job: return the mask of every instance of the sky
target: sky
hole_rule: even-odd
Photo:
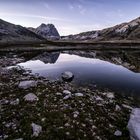
[[[76,34],[82,32],[101,29],[113,26],[120,23],[130,21],[140,16],[140,0],[0,0],[0,18],[9,22],[27,27],[36,27],[43,23],[47,24],[50,23],[54,24],[58,30],[61,36],[62,35]]]

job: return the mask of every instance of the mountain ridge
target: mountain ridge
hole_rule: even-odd
[[[46,24],[42,23],[41,25],[36,28],[30,27],[26,28],[19,25],[16,25],[0,19],[0,42],[13,41],[33,41],[48,40],[52,40],[71,41],[108,41],[131,40],[140,40],[140,17],[139,17],[135,19],[130,21],[131,22],[126,22],[116,25],[112,27],[107,28],[100,30],[96,30],[85,32],[79,33],[79,34],[64,36],[60,36],[56,28],[53,24]]]
[[[100,30],[96,30],[85,32],[79,33],[79,34],[64,36],[61,37],[61,40],[81,40],[86,41],[90,40],[99,41],[116,40],[139,40],[140,38],[140,17],[139,17],[135,19],[130,21],[131,22],[126,22],[116,25],[112,27],[107,28]]]
[[[5,21],[1,19],[0,20],[0,42],[11,41],[35,41],[33,40],[38,41],[43,40],[44,38],[32,32],[24,27],[20,26],[21,25],[16,25],[9,22]]]

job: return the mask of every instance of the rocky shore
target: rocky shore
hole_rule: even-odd
[[[67,139],[71,140],[73,139],[86,140],[90,139],[101,140],[115,139],[128,140],[130,139],[128,128],[133,132],[135,129],[133,125],[133,120],[129,120],[132,109],[139,106],[133,97],[126,97],[117,93],[110,91],[110,90],[101,88],[95,85],[83,87],[76,86],[70,82],[65,82],[63,78],[55,81],[49,81],[48,79],[41,77],[37,75],[32,75],[32,73],[20,67],[6,68],[8,66],[14,65],[20,62],[25,61],[24,57],[17,55],[10,55],[12,56],[8,59],[2,55],[0,61],[2,67],[0,69],[0,108],[1,112],[0,135],[0,139],[12,140],[21,140],[32,139],[43,140],[41,139],[50,140]],[[72,73],[66,71],[65,74],[72,76]],[[137,133],[131,133],[132,136],[136,136]],[[129,127],[127,126],[129,121]],[[135,117],[131,117],[132,119]]]

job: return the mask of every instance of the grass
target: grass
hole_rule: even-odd
[[[112,139],[129,140],[129,134],[127,128],[127,123],[129,118],[130,110],[122,106],[122,104],[126,104],[133,107],[136,106],[133,98],[123,97],[122,95],[115,93],[115,98],[111,99],[107,98],[106,94],[110,92],[106,89],[102,89],[99,87],[95,88],[91,87],[78,87],[70,83],[66,83],[60,80],[51,82],[41,77],[37,78],[31,75],[24,74],[24,71],[20,71],[14,70],[7,78],[7,82],[1,75],[1,81],[2,85],[0,95],[1,93],[1,120],[2,136],[9,136],[5,139],[9,140],[19,138],[38,140],[62,140],[79,139],[84,140],[97,139],[105,140]],[[36,87],[25,89],[19,89],[18,84],[23,78],[27,80],[34,80],[39,82]],[[31,123],[33,122],[42,126],[42,131],[38,137],[33,137],[32,133]],[[38,96],[39,100],[35,102],[31,103],[24,100],[24,96],[29,93],[33,93]],[[62,98],[66,95],[62,94],[61,96],[56,95],[57,91],[62,93],[66,89],[72,91],[72,98],[65,100]],[[118,137],[114,136],[114,132],[119,129],[122,133],[122,136]],[[10,102],[18,98],[20,101],[18,105],[11,105]],[[80,92],[84,94],[84,97],[75,97],[73,93]],[[75,110],[79,112],[78,116],[74,118],[74,114]],[[116,105],[120,106],[121,110],[117,111],[115,109]],[[104,100],[96,100],[97,96],[101,97]],[[12,124],[8,127],[5,126],[10,123]],[[8,100],[7,104],[4,100]]]

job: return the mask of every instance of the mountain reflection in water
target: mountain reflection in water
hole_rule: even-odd
[[[77,55],[73,55],[61,53],[45,53],[42,55],[40,55],[36,57],[31,60],[24,63],[20,63],[19,65],[29,69],[32,70],[32,73],[37,73],[42,76],[46,77],[51,80],[54,79],[61,79],[61,74],[65,71],[70,71],[74,74],[74,78],[73,83],[82,86],[93,85],[95,84],[100,86],[103,87],[111,89],[115,91],[118,91],[129,94],[138,95],[140,92],[140,85],[139,87],[140,79],[140,75],[139,73],[135,73],[121,66],[113,64],[109,62],[96,59],[81,57]]]

